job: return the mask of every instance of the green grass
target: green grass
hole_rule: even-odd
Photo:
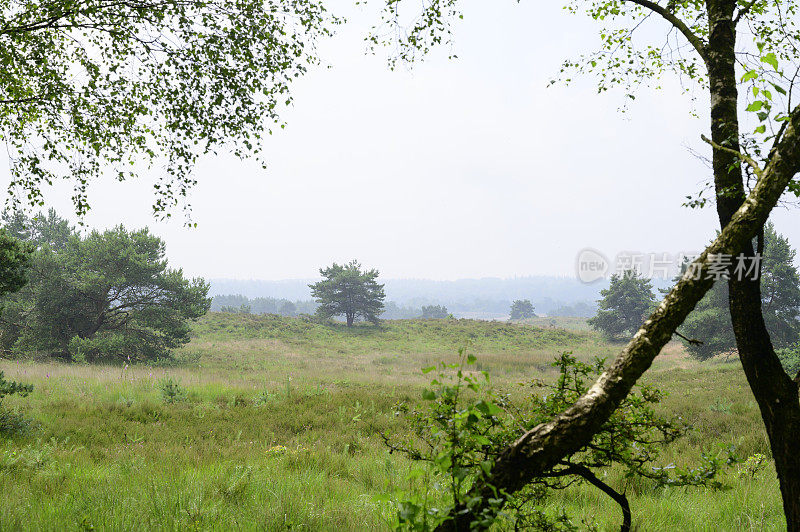
[[[379,496],[416,486],[409,472],[418,466],[386,451],[379,432],[404,432],[403,422],[392,414],[392,406],[399,400],[416,401],[427,379],[418,369],[441,360],[456,360],[456,348],[467,343],[500,388],[517,389],[517,382],[551,374],[549,363],[558,352],[569,349],[581,357],[612,356],[620,346],[609,345],[593,333],[500,323],[459,320],[387,322],[379,328],[327,326],[289,318],[211,314],[196,324],[194,340],[177,354],[178,367],[72,365],[26,361],[5,361],[2,368],[9,377],[36,385],[29,398],[7,398],[4,404],[21,410],[35,424],[30,433],[0,441],[0,489],[9,496],[0,499],[0,529],[5,530],[322,530],[378,530],[390,528],[394,508]],[[663,464],[695,463],[702,450],[735,443],[741,455],[770,454],[758,412],[736,363],[697,363],[687,359],[679,345],[669,345],[645,379],[670,392],[663,405],[666,410],[681,415],[696,427],[692,434],[665,449]],[[774,470],[769,467],[752,477],[737,478],[735,467],[724,474],[733,488],[722,493],[687,489],[657,489],[646,482],[625,480],[617,470],[608,471],[612,484],[627,488],[638,530],[778,530],[784,527]],[[580,486],[555,495],[548,504],[551,511],[564,506],[577,523],[597,524],[601,530],[614,530],[619,524],[618,509],[596,491]],[[186,396],[172,405],[163,402],[161,388],[167,377],[179,382]]]
[[[579,317],[554,316],[552,317],[537,317],[525,320],[524,323],[544,328],[557,328],[575,331],[586,332],[592,330],[588,323],[587,318]]]

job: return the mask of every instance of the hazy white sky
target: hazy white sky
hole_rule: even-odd
[[[197,229],[183,228],[180,211],[170,223],[157,223],[150,217],[152,197],[147,176],[135,183],[97,182],[91,192],[93,209],[85,221],[93,227],[149,225],[166,240],[170,260],[191,274],[210,277],[277,279],[315,277],[319,266],[353,258],[380,269],[384,277],[451,278],[573,273],[576,253],[589,245],[613,256],[619,250],[674,253],[701,249],[717,227],[712,209],[699,212],[680,207],[686,195],[696,193],[708,176],[708,169],[688,150],[708,151],[698,138],[707,128],[707,117],[691,118],[691,99],[677,94],[671,81],[660,91],[644,88],[628,113],[620,115],[621,93],[597,94],[592,79],[546,88],[563,60],[596,47],[594,22],[562,12],[561,2],[465,1],[465,20],[456,28],[456,62],[439,52],[411,71],[388,71],[384,58],[365,55],[363,39],[373,16],[352,9],[350,0],[333,3],[352,20],[320,48],[331,69],[318,68],[296,85],[294,106],[284,113],[289,127],[265,141],[269,169],[229,157],[205,158],[197,168],[198,185],[191,197]],[[796,211],[774,216],[779,230],[800,246]],[[58,187],[46,197],[62,213],[69,212],[69,187]],[[696,108],[702,112],[706,95],[698,90]]]

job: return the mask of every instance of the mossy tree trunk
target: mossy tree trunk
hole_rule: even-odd
[[[780,484],[788,530],[800,532],[800,404],[797,385],[784,370],[776,354],[763,318],[760,279],[749,276],[740,277],[732,275],[729,281],[729,301],[733,328],[740,359],[750,387],[759,406],[770,443]],[[711,130],[713,143],[739,151],[739,128],[737,82],[735,71],[735,51],[736,31],[733,14],[737,3],[733,0],[706,0],[710,26],[707,54],[711,103]],[[718,215],[721,227],[727,226],[745,199],[742,171],[736,154],[715,148],[713,156],[713,166]],[[741,250],[755,267],[753,242],[746,242]]]

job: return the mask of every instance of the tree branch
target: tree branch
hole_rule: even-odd
[[[707,54],[705,45],[699,37],[680,19],[674,14],[665,8],[650,0],[622,0],[624,1],[631,2],[645,8],[650,10],[659,15],[671,24],[686,37],[689,42],[700,55],[703,60],[707,63]]]
[[[704,343],[701,341],[696,339],[692,339],[688,338],[677,331],[675,331],[674,334],[684,340],[690,344],[695,345],[701,345]]]
[[[628,500],[625,494],[618,492],[598,478],[588,467],[576,464],[571,464],[567,471],[582,478],[605,493],[621,507],[623,517],[623,521],[620,528],[620,532],[629,532],[631,529],[631,512]]]
[[[764,171],[759,166],[752,158],[745,154],[733,149],[720,145],[703,135],[700,136],[702,140],[710,145],[715,149],[729,153],[735,156],[748,164],[759,179],[763,176]]]
[[[759,0],[750,0],[752,1],[739,11],[733,22],[734,28],[738,24],[741,19],[748,13],[749,13],[754,6]]]

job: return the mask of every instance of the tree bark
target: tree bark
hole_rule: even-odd
[[[800,532],[800,404],[797,385],[785,372],[776,354],[763,318],[760,278],[731,276],[729,283],[729,304],[735,339],[743,368],[753,394],[759,406],[774,458],[782,496],[788,531]],[[735,45],[736,31],[732,16],[737,2],[729,0],[706,0],[710,26],[707,54],[711,100],[711,126],[712,140],[717,144],[739,151],[739,134],[737,81],[735,71]],[[745,193],[741,169],[735,154],[722,150],[714,149],[713,163],[718,215],[721,227],[726,227],[745,199]],[[755,253],[751,242],[746,242],[742,250],[752,266]]]
[[[709,266],[715,261],[709,256],[722,254],[737,256],[758,233],[794,175],[800,170],[800,106],[793,111],[783,139],[779,143],[759,181],[743,204],[739,207],[713,243],[703,252],[593,386],[572,406],[549,422],[541,424],[521,436],[499,456],[488,478],[475,483],[470,495],[477,496],[481,501],[470,509],[456,508],[453,517],[440,525],[437,530],[469,530],[475,515],[487,508],[487,500],[503,492],[512,493],[522,488],[534,478],[542,475],[557,465],[559,461],[583,448],[608,419],[686,317],[714,283],[708,276]]]

